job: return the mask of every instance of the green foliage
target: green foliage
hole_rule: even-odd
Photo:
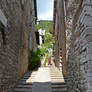
[[[42,58],[42,54],[40,49],[37,49],[37,52],[31,52],[31,55],[29,57],[29,67],[31,70],[38,69],[36,68],[40,67],[41,62],[40,62]]]
[[[46,58],[44,63],[44,67],[45,66],[48,60],[49,55],[48,50],[48,49],[53,47],[54,39],[53,35],[52,34],[52,25],[53,25],[52,21],[40,21],[40,24],[38,25],[36,25],[37,30],[41,29],[46,30],[45,36],[45,40],[44,43],[45,41],[44,45],[43,43],[41,47],[37,49],[37,52],[30,52],[31,55],[29,57],[29,68],[33,70],[38,68],[40,66],[42,57],[45,53],[46,54]]]
[[[52,29],[53,23],[52,21],[40,21],[40,24],[38,25],[36,25],[37,30],[42,29],[46,31],[45,34],[45,38],[44,45],[43,43],[40,47],[40,51],[41,55],[46,54],[46,58],[44,63],[43,66],[45,66],[48,60],[49,55],[48,50],[50,48],[52,48],[53,50],[54,38],[52,33]]]
[[[41,24],[37,25],[37,30],[41,29],[46,30],[45,37],[45,43],[41,46],[44,47],[44,51],[47,52],[48,49],[51,48],[52,48],[52,46],[54,43],[54,38],[52,34],[52,25],[53,25],[52,21],[40,21],[40,23]]]
[[[47,52],[46,56],[43,66],[46,66],[47,61],[48,63],[48,58],[49,56]]]
[[[45,29],[47,33],[48,32],[52,32],[52,28],[53,24],[52,21],[47,21],[41,20],[39,25],[36,26],[38,30],[39,29],[42,28],[40,29]]]
[[[45,36],[45,43],[51,42],[49,43],[52,44],[54,43],[54,38],[52,34],[48,33],[46,33]]]

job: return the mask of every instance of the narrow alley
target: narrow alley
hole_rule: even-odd
[[[0,92],[92,92],[92,0],[0,0]]]

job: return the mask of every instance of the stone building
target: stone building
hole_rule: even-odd
[[[39,43],[41,46],[44,42],[45,30],[40,29],[38,30],[39,34]]]
[[[58,67],[60,66],[60,62],[62,62],[63,69],[63,73],[65,74],[66,81],[68,89],[68,92],[92,92],[92,0],[55,0],[54,9],[54,24],[53,31],[55,38],[56,42],[55,45],[55,51],[56,49],[55,56],[55,60]],[[65,51],[65,53],[62,52]]]
[[[37,18],[36,1],[37,0],[0,0],[0,92],[12,92],[13,87],[15,86],[17,81],[21,78],[23,74],[27,71],[28,67],[28,60],[29,50],[34,50],[35,52],[37,48],[35,34],[36,28],[35,30],[35,25]],[[31,41],[30,43],[30,39],[32,39]]]
[[[55,0],[54,1],[54,21],[53,32],[55,39],[55,46],[54,44],[55,52],[55,63],[57,67],[61,70],[61,68],[63,68],[63,72],[65,76],[66,74],[66,37],[65,26],[64,11],[64,4],[63,0],[57,0],[59,1]]]

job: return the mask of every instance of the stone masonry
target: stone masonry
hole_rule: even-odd
[[[55,39],[55,46],[54,44],[55,50],[55,63],[57,67],[61,70],[62,67],[63,71],[64,75],[66,75],[66,36],[65,27],[64,12],[64,4],[63,0],[57,0],[59,1],[55,0],[54,3],[55,1],[54,8],[54,27],[53,31]],[[63,12],[60,12],[61,11]]]
[[[86,0],[88,1],[82,0],[84,1],[81,1],[80,5],[76,12],[73,20],[72,33],[72,42],[70,48],[71,49],[72,47],[72,53],[70,49],[69,53],[70,55],[69,54],[68,63],[68,69],[71,69],[69,70],[68,71],[68,79],[69,77],[68,84],[70,80],[69,88],[69,92],[73,91],[75,92],[77,89],[77,92],[92,92],[92,68],[91,64],[92,66],[91,57],[92,57],[91,50],[92,49],[91,46],[92,39],[91,41],[92,35],[90,34],[92,34],[91,30],[92,24],[92,16],[91,15],[92,9],[91,5],[92,1],[90,0]]]
[[[65,65],[67,73],[65,78],[67,78],[66,81],[68,89],[68,92],[92,92],[92,0],[58,0],[57,4],[55,0],[54,19],[54,33],[53,31],[55,38],[56,42],[55,47],[56,50],[55,57],[57,61],[56,61],[57,63],[60,62],[61,56],[65,56],[64,55],[66,56],[66,65]],[[67,54],[62,53],[60,57],[59,53],[58,55],[58,52],[62,52],[60,51],[65,49],[65,47],[63,47],[62,46],[65,44],[66,44],[66,53]],[[61,23],[62,20],[64,24],[64,18],[65,20],[65,28],[63,32],[62,29],[58,26],[61,26],[63,29],[63,25]],[[66,16],[58,20],[57,19],[60,15],[61,12],[65,14],[62,15]],[[64,7],[62,7],[62,3],[59,2],[64,1]],[[66,36],[63,37],[64,32],[65,30]],[[62,10],[59,9],[61,9],[60,7],[64,8],[64,12],[62,8]],[[58,2],[60,3],[60,6],[58,6]],[[61,37],[63,39],[59,40],[61,39],[57,39]],[[62,62],[65,62],[63,59],[62,58]],[[61,42],[64,41],[64,43]],[[61,46],[62,49],[60,49]],[[57,6],[59,7],[56,7]],[[55,27],[56,26],[58,27]]]
[[[1,18],[0,19],[0,92],[12,92],[13,87],[17,84],[16,83],[22,76],[27,70],[28,68],[28,58],[29,52],[28,43],[34,45],[30,48],[33,50],[36,50],[36,46],[35,31],[35,25],[34,27],[36,20],[36,4],[36,0],[0,0],[0,17],[3,17]],[[31,43],[30,42],[30,40],[28,40],[30,37],[31,36],[33,42]],[[5,17],[6,19],[8,21],[5,21]],[[3,16],[2,14],[3,12]],[[8,25],[5,25],[6,24]]]

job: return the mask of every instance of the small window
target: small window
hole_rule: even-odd
[[[39,32],[36,31],[35,33],[37,44],[40,45],[39,36]]]
[[[0,33],[1,31],[0,35],[1,33],[1,38],[0,42],[1,44],[1,48],[2,52],[5,52],[6,46],[6,39],[5,30],[4,26],[0,23]]]

